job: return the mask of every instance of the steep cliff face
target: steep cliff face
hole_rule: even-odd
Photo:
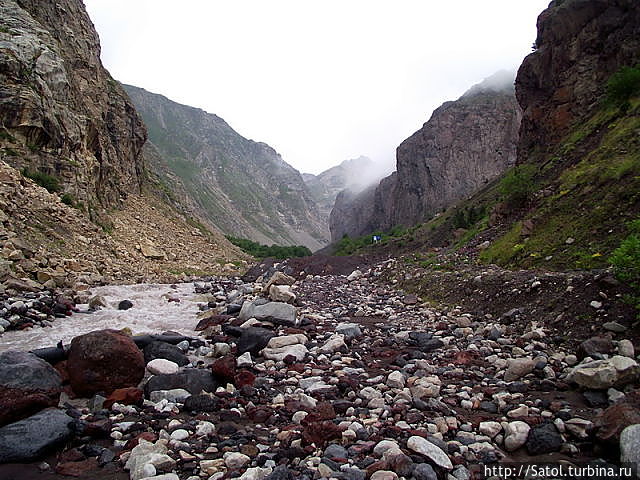
[[[338,165],[328,169],[317,175],[303,174],[304,179],[310,192],[322,214],[328,219],[332,208],[339,193],[347,188],[355,195],[368,187],[375,184],[385,175],[383,167],[364,155],[360,157],[343,161]]]
[[[99,39],[80,0],[43,1],[35,0],[0,0],[0,123],[0,151],[3,160],[17,168],[25,168],[57,177],[63,190],[84,203],[91,210],[120,205],[129,193],[139,192],[143,175],[143,162],[139,154],[146,137],[145,128],[124,91],[101,65]]]
[[[373,197],[373,208],[366,208],[362,203],[371,201],[371,195],[355,196],[350,200],[354,212],[350,213],[343,197],[336,213],[332,214],[330,226],[334,242],[348,231],[368,233],[374,230],[388,230],[398,225],[410,226],[423,221],[436,213],[469,196],[496,178],[516,161],[516,146],[521,115],[511,85],[507,82],[497,82],[494,76],[484,82],[474,87],[456,101],[447,102],[434,111],[429,121],[418,131],[402,143],[397,149],[397,172],[381,181]],[[371,219],[352,225],[361,220],[363,211],[371,211]]]
[[[559,141],[568,134],[574,125],[592,114],[599,106],[598,101],[602,96],[607,79],[623,65],[633,66],[640,61],[640,9],[636,0],[555,0],[538,18],[538,32],[535,52],[526,57],[519,70],[516,81],[516,95],[523,109],[523,117],[519,148],[519,162],[537,161],[536,155],[551,152]]]
[[[133,86],[124,86],[147,125],[150,141],[172,173],[182,182],[190,203],[205,217],[227,234],[248,238],[264,243],[291,244],[303,244],[314,250],[326,244],[328,240],[326,224],[316,206],[299,172],[289,165],[268,145],[246,139],[238,134],[222,118],[199,109],[179,104],[164,97]],[[161,168],[159,173],[166,176],[167,168]]]

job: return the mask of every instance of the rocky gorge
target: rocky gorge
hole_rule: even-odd
[[[183,287],[164,285],[153,294],[166,305],[188,302],[197,307],[186,311],[172,330],[139,335],[145,326],[85,332],[57,345],[41,345],[30,353],[11,350],[0,353],[0,402],[3,414],[0,435],[0,474],[9,479],[41,471],[55,477],[157,479],[405,478],[409,479],[474,478],[483,466],[506,462],[564,461],[573,464],[611,467],[621,462],[637,462],[639,365],[635,359],[638,338],[625,325],[609,326],[594,335],[559,344],[550,325],[543,322],[513,322],[513,316],[474,315],[460,308],[435,308],[418,297],[389,286],[385,276],[397,266],[393,259],[355,269],[347,262],[332,265],[328,275],[311,262],[265,263],[241,278],[207,278]],[[143,307],[142,299],[99,302],[92,297],[93,309],[110,308],[125,315]]]

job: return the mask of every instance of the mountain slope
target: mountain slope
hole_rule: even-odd
[[[515,162],[517,137],[520,120],[520,111],[514,95],[512,83],[504,80],[506,75],[499,73],[472,88],[456,101],[445,103],[435,111],[422,128],[407,139],[397,149],[397,172],[382,180],[373,196],[373,209],[364,205],[371,201],[371,191],[349,199],[345,196],[340,197],[330,217],[330,227],[333,242],[339,240],[345,233],[359,235],[379,230],[389,230],[397,225],[411,226],[427,219],[440,211],[472,194],[497,177]],[[371,211],[370,217],[363,217],[364,211]]]
[[[252,239],[264,243],[301,244],[315,250],[326,244],[328,235],[322,218],[299,172],[289,165],[268,145],[243,138],[219,117],[199,109],[179,104],[164,97],[133,86],[124,86],[144,120],[149,132],[149,141],[159,153],[169,171],[180,179],[191,204],[199,213],[228,234]],[[166,175],[167,168],[160,168],[160,176]]]
[[[80,0],[35,1],[29,0],[0,0],[0,243],[2,254],[0,280],[5,281],[17,278],[37,280],[47,288],[71,287],[77,284],[181,279],[184,273],[220,273],[234,269],[248,258],[226,240],[219,231],[205,228],[178,202],[166,202],[169,192],[155,193],[153,176],[148,170],[142,151],[146,136],[146,129],[126,93],[101,65],[98,36]]]

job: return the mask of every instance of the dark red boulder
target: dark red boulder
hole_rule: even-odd
[[[116,389],[128,387],[136,387],[143,378],[145,370],[145,364],[143,354],[130,337],[120,331],[112,330],[100,330],[76,337],[72,340],[67,363],[67,369],[71,385],[75,394],[88,396],[98,392],[110,394]]]

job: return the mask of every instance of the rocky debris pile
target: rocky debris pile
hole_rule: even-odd
[[[89,373],[105,377],[127,356],[105,352],[104,372],[74,360],[74,342],[65,364],[56,363],[65,391],[62,401],[74,435],[54,469],[58,472],[85,470],[98,478],[105,469],[126,469],[131,479],[306,479],[319,478],[354,479],[470,479],[478,465],[511,460],[601,461],[618,464],[621,458],[635,458],[640,409],[639,370],[633,343],[622,337],[603,341],[586,337],[580,349],[553,339],[544,327],[532,322],[524,328],[507,318],[477,317],[458,308],[434,309],[417,298],[379,283],[389,262],[349,275],[303,276],[296,282],[281,273],[266,274],[247,284],[240,279],[205,282],[195,285],[203,299],[197,321],[202,338],[186,338],[173,333],[124,341],[137,375],[120,383],[87,389],[83,388],[96,380]],[[295,299],[292,303],[271,300],[273,286],[284,282]],[[107,338],[123,334],[106,331],[91,333],[110,351]],[[36,453],[8,451],[3,459],[36,458]],[[74,368],[85,369],[79,383],[66,384]],[[90,395],[90,399],[68,399],[71,392]],[[65,435],[62,428],[52,439]]]
[[[63,318],[70,315],[76,310],[74,302],[50,290],[45,289],[45,286],[33,280],[9,278],[1,285],[5,293],[0,293],[0,334],[9,330],[20,330],[35,327],[50,327],[56,318]]]

